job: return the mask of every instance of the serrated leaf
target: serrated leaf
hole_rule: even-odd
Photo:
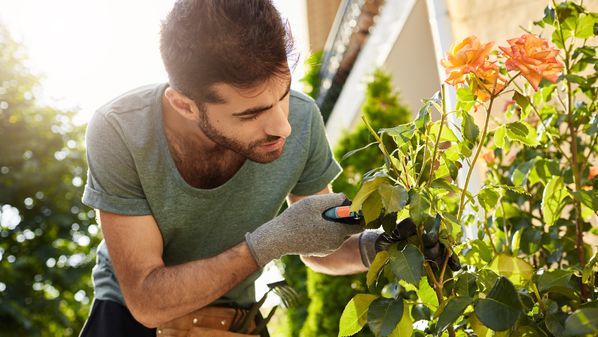
[[[387,184],[383,184],[378,187],[378,194],[380,195],[382,203],[386,213],[394,212],[398,212],[405,206],[408,201],[409,196],[405,188],[399,185],[392,186]]]
[[[368,325],[371,331],[377,336],[385,337],[390,335],[402,318],[404,310],[404,306],[403,299],[396,300],[394,299],[378,298],[370,304],[367,315]]]
[[[424,258],[420,251],[413,244],[408,244],[400,251],[396,248],[390,250],[390,266],[393,273],[398,279],[403,280],[414,285],[419,285],[422,273],[422,269]]]
[[[439,334],[456,321],[459,316],[461,316],[467,307],[469,305],[473,303],[473,299],[469,297],[454,297],[449,300],[447,304],[444,308],[438,319],[437,326],[437,332]]]
[[[378,298],[378,296],[367,294],[356,294],[349,302],[346,306],[341,316],[339,323],[339,337],[351,336],[360,331],[367,322],[367,318],[368,308],[373,301]]]
[[[543,193],[541,208],[544,216],[544,222],[548,225],[553,225],[558,220],[565,205],[564,200],[569,194],[565,186],[563,177],[558,176],[551,179],[546,186]]]
[[[480,299],[475,306],[475,312],[480,321],[489,328],[496,331],[503,331],[508,329],[514,325],[521,314],[522,305],[515,288],[511,282],[506,277],[499,277],[495,284],[486,298]]]
[[[462,128],[463,134],[465,138],[466,139],[470,141],[474,144],[476,143],[480,132],[478,127],[475,123],[473,118],[470,114],[466,113],[464,113],[462,119]]]
[[[478,193],[478,201],[483,208],[487,211],[491,211],[497,204],[502,194],[493,187],[485,187]]]
[[[591,334],[595,335],[598,334],[598,308],[584,308],[576,311],[570,316],[566,319],[565,323],[565,327],[566,333],[570,336],[577,336]]]
[[[379,133],[386,134],[392,136],[396,143],[398,147],[400,147],[405,144],[411,141],[413,137],[416,130],[416,125],[412,122],[410,123],[402,124],[392,128],[381,129]]]
[[[594,25],[598,23],[598,22],[592,15],[586,14],[581,14],[577,19],[575,30],[575,37],[582,39],[590,38],[594,36]]]
[[[521,121],[517,121],[512,123],[506,124],[506,136],[512,141],[516,141],[529,146],[537,146],[539,143],[537,139],[535,129],[525,122]]]
[[[478,289],[476,281],[476,276],[471,273],[464,273],[459,275],[454,287],[457,296],[464,297],[474,297]]]
[[[371,287],[377,279],[382,269],[388,261],[390,256],[388,252],[384,250],[380,252],[375,256],[374,260],[368,270],[366,280],[367,287]]]
[[[520,285],[528,281],[532,278],[535,269],[527,262],[519,258],[507,255],[504,252],[494,257],[493,261],[489,264],[489,269],[497,273],[498,275],[507,277],[514,284]]]

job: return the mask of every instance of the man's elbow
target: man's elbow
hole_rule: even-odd
[[[167,321],[160,315],[159,310],[155,310],[149,305],[132,305],[128,304],[127,306],[133,318],[144,326],[148,328],[156,328],[162,325]]]

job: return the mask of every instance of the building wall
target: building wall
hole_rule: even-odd
[[[384,70],[392,75],[393,83],[399,91],[401,102],[410,107],[416,113],[421,106],[421,100],[432,96],[440,87],[432,37],[425,0],[418,0],[415,5],[388,57],[383,66]]]
[[[323,49],[327,38],[335,18],[338,9],[341,2],[341,0],[306,0],[308,29],[309,31],[309,48],[311,52],[316,52]]]

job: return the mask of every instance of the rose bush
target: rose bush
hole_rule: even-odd
[[[390,234],[400,220],[410,217],[417,226],[416,234],[378,254],[367,275],[368,294],[357,294],[346,307],[340,321],[340,336],[351,336],[367,324],[375,336],[598,336],[598,294],[596,290],[596,269],[598,257],[584,240],[590,232],[598,234],[595,227],[598,204],[596,171],[598,127],[598,62],[595,43],[598,32],[598,16],[572,1],[546,7],[544,18],[535,24],[552,34],[551,41],[528,32],[495,49],[492,42],[482,43],[474,35],[456,44],[442,62],[447,72],[447,83],[456,89],[457,101],[453,110],[445,102],[445,87],[431,99],[426,100],[414,121],[388,129],[370,130],[385,158],[385,164],[366,173],[352,206],[353,210],[362,212],[367,228],[383,227]],[[448,253],[442,262],[426,260],[423,253],[428,237],[438,237]],[[468,190],[479,157],[484,158],[487,168],[486,179],[478,192]],[[463,268],[455,272],[448,267],[457,256]],[[432,121],[429,114],[433,108],[440,112],[440,120]],[[506,96],[509,100],[501,112],[496,101]],[[483,114],[481,127],[476,124],[473,114]]]

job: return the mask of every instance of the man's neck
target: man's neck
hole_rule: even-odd
[[[181,116],[169,103],[163,96],[162,103],[164,131],[171,154],[179,172],[186,182],[197,188],[213,188],[222,185],[231,178],[240,168],[246,159],[216,143],[204,134],[196,123],[192,123],[186,118]]]

